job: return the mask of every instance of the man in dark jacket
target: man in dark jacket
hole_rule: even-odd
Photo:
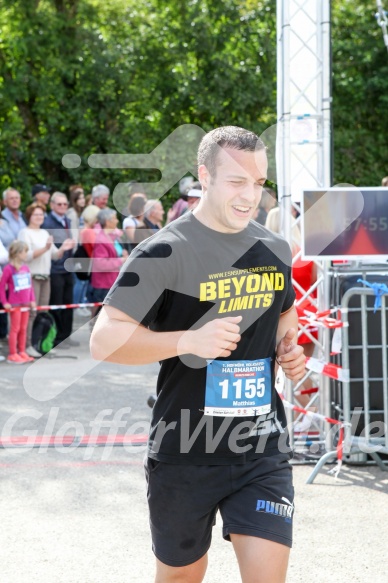
[[[65,269],[65,260],[72,257],[72,249],[65,251],[61,259],[52,260],[50,278],[51,282],[50,305],[72,304],[73,300],[73,274]],[[45,219],[43,226],[53,237],[55,245],[59,248],[65,240],[71,238],[70,221],[66,216],[66,212],[68,208],[68,201],[66,195],[60,192],[54,192],[51,197],[50,204],[51,211]],[[72,332],[73,316],[73,309],[62,309],[60,310],[53,310],[53,315],[55,319],[57,328],[57,335],[55,345],[61,348],[67,348],[80,344],[70,338]],[[75,246],[75,240],[72,245]]]

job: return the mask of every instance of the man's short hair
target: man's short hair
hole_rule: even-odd
[[[245,151],[253,152],[257,150],[265,149],[265,145],[261,139],[253,132],[236,126],[223,126],[210,131],[203,137],[199,145],[198,152],[198,165],[205,165],[211,176],[214,176],[216,172],[217,158],[219,152],[219,148],[228,148]]]
[[[3,191],[3,201],[5,201],[7,197],[8,193],[13,192],[18,192],[16,193],[20,194],[18,190],[16,188],[12,187],[9,187]]]
[[[56,191],[51,195],[50,202],[56,202],[58,198],[64,198],[68,201],[67,196],[65,193],[58,191]]]
[[[109,197],[110,192],[109,188],[103,184],[99,184],[99,185],[94,186],[92,190],[92,201],[93,201],[107,194],[108,194]]]

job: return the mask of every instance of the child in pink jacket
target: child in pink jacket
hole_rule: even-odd
[[[9,248],[9,263],[4,267],[2,276],[0,282],[0,300],[6,310],[13,308],[29,307],[35,309],[36,307],[35,298],[31,275],[29,268],[25,263],[27,258],[28,246],[23,241],[13,241]],[[9,354],[6,362],[13,364],[23,364],[35,360],[25,353],[27,328],[29,317],[29,310],[23,311],[19,309],[15,309],[10,312],[10,330],[8,339],[9,347]]]

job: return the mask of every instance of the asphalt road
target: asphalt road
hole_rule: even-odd
[[[25,442],[25,447],[6,447],[0,450],[0,581],[6,583],[153,583],[154,561],[149,533],[142,462],[145,446],[81,446],[84,436],[94,435],[95,440],[104,435],[142,435],[147,432],[150,412],[145,402],[154,389],[158,366],[127,367],[92,362],[88,354],[89,331],[86,323],[75,335],[81,342],[81,348],[59,352],[61,358],[43,359],[33,365],[15,366],[0,362],[0,381],[1,401],[0,422],[2,437],[21,436]],[[388,475],[374,466],[346,466],[337,480],[327,474],[327,469],[318,475],[313,485],[304,484],[313,467],[296,465],[294,469],[296,493],[295,542],[290,561],[287,583],[311,581],[315,583],[339,582],[388,583],[387,541],[388,537]],[[240,580],[231,544],[221,540],[221,519],[217,519],[205,583],[236,583]],[[78,435],[78,445],[30,447],[42,435],[55,440],[65,435]]]

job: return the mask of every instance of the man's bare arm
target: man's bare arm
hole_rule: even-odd
[[[186,354],[194,354],[199,357],[212,359],[220,356],[228,357],[235,348],[241,337],[238,324],[242,317],[230,317],[218,319],[209,322],[197,330],[169,332],[155,332],[143,326],[123,312],[111,306],[103,306],[93,330],[90,342],[91,353],[93,358],[120,364],[132,365],[137,364],[146,364]]]

